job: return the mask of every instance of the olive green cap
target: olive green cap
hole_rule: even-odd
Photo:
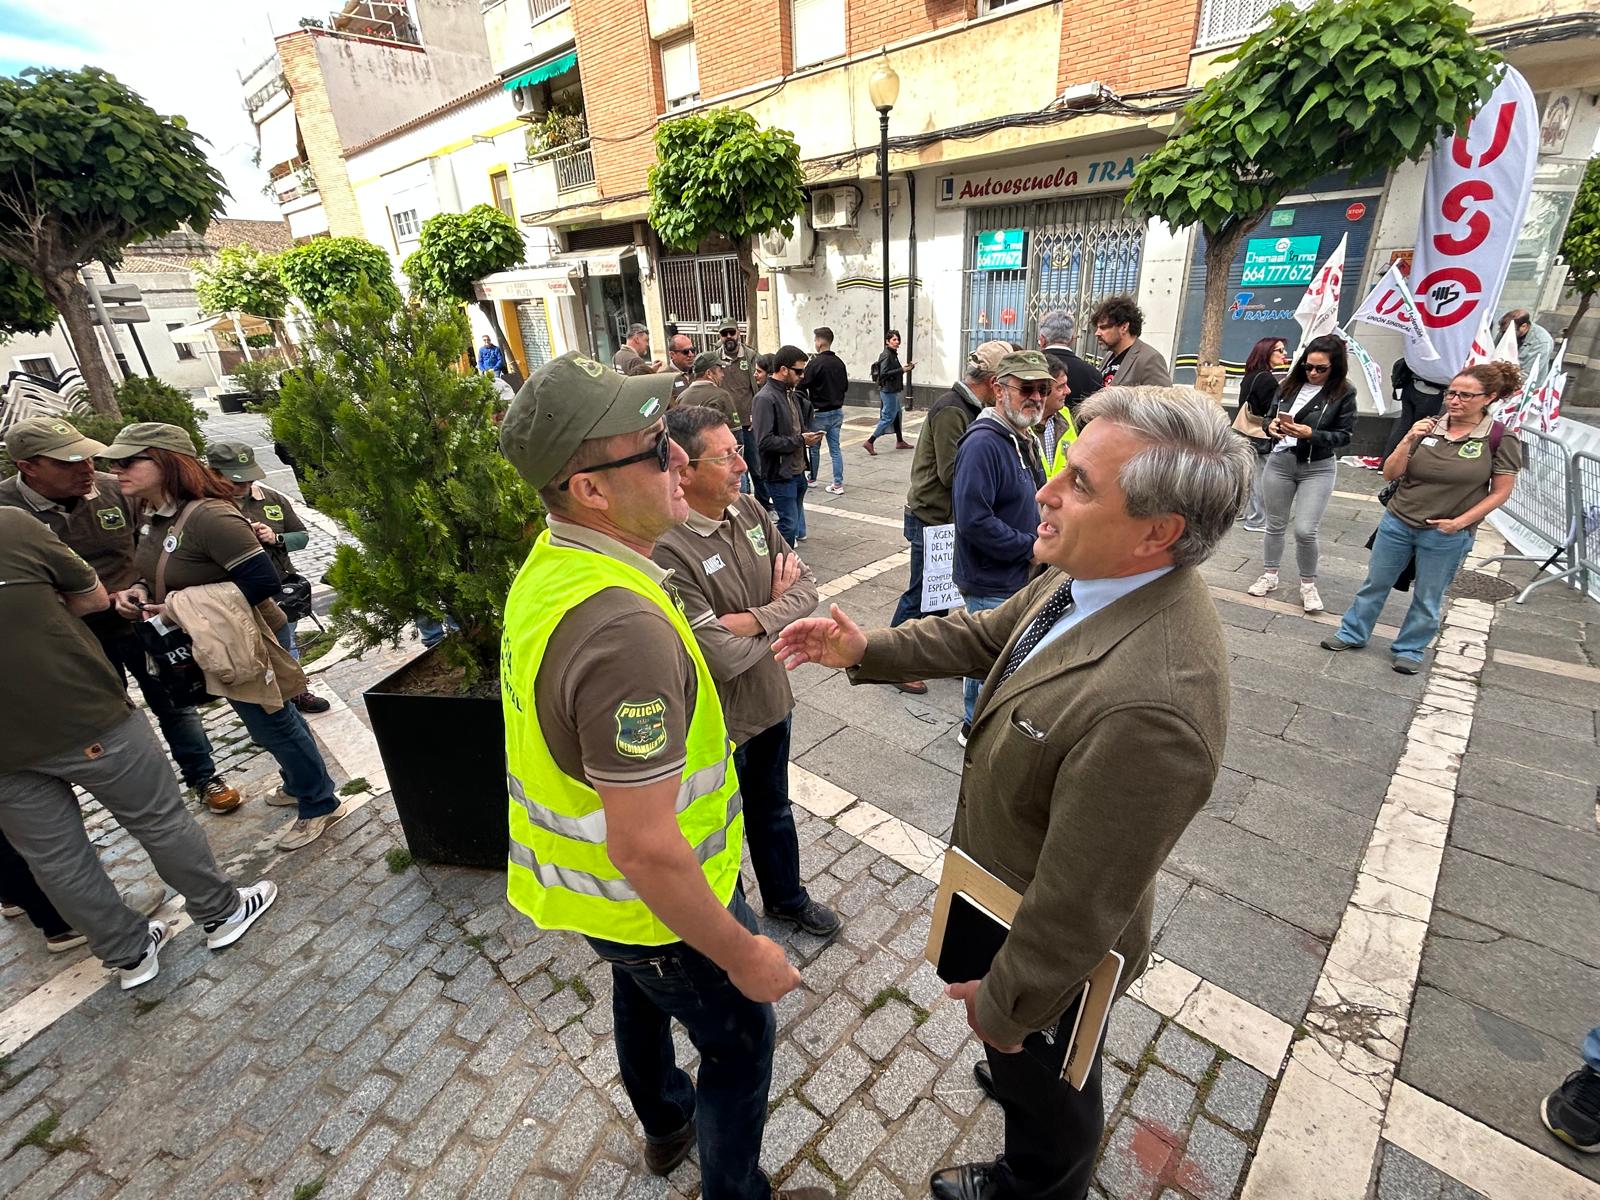
[[[124,426],[117,434],[112,445],[101,451],[99,457],[111,459],[127,459],[152,448],[158,448],[193,457],[199,457],[189,433],[177,426],[158,422],[140,422]]]
[[[210,467],[231,481],[241,483],[264,479],[266,474],[256,458],[254,450],[246,443],[235,441],[218,441],[208,445],[205,458]]]
[[[5,433],[5,447],[13,462],[41,456],[68,463],[84,461],[102,455],[106,448],[103,444],[84,436],[68,422],[56,417],[37,417],[18,421]]]
[[[691,373],[696,376],[704,374],[711,369],[723,365],[724,359],[719,351],[705,351],[696,356],[691,367]]]
[[[1048,360],[1043,352],[1035,350],[1010,353],[1001,359],[995,369],[995,374],[997,378],[1011,377],[1026,381],[1050,381],[1052,376]]]
[[[671,395],[673,376],[668,372],[626,377],[583,355],[571,351],[538,368],[517,393],[500,427],[500,449],[523,478],[537,490],[552,483],[583,442],[645,430],[662,421]]]

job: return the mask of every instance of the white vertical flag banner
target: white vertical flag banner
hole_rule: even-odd
[[[1309,284],[1294,313],[1294,318],[1304,332],[1299,352],[1303,354],[1305,344],[1316,337],[1332,333],[1338,324],[1338,308],[1341,294],[1347,236],[1342,237]]]
[[[1436,363],[1439,357],[1423,324],[1408,283],[1397,261],[1389,269],[1353,315],[1350,320],[1397,331],[1404,335],[1408,352],[1415,346],[1420,358]]]
[[[1507,362],[1513,365],[1519,365],[1519,347],[1514,323],[1508,323],[1504,332],[1496,343],[1491,356],[1492,360]],[[1538,381],[1530,380],[1523,380],[1524,386],[1532,386]]]
[[[1341,327],[1335,327],[1332,332],[1344,342],[1351,358],[1355,360],[1364,373],[1377,410],[1380,415],[1388,414],[1391,407],[1391,398],[1383,383],[1381,368],[1347,330]]]
[[[1468,360],[1477,326],[1494,315],[1529,201],[1539,145],[1538,114],[1528,82],[1514,69],[1508,67],[1486,105],[1462,133],[1446,133],[1435,142],[1425,185],[1421,218],[1411,274],[1415,299],[1439,360],[1425,359],[1408,343],[1406,358],[1413,371],[1425,379],[1446,380]]]
[[[1487,309],[1479,321],[1477,330],[1469,347],[1464,366],[1471,366],[1492,361],[1496,358],[1497,345],[1493,335]]]

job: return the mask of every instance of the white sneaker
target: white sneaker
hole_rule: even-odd
[[[296,798],[286,793],[282,786],[275,788],[264,797],[265,804],[269,806],[282,807],[295,807],[299,804]]]
[[[842,484],[828,484],[825,491],[831,494],[838,495],[844,494],[845,490]]]
[[[240,904],[233,914],[220,921],[206,923],[207,945],[210,950],[217,950],[232,944],[244,935],[256,919],[270,907],[277,897],[278,890],[275,884],[269,880],[263,880],[239,891]]]
[[[1254,596],[1264,596],[1271,592],[1276,591],[1279,585],[1279,577],[1277,573],[1264,573],[1251,585],[1247,589],[1247,594]]]
[[[147,948],[142,958],[134,965],[118,968],[121,990],[129,990],[153,979],[159,972],[159,950],[176,935],[164,922],[153,920],[149,922]]]
[[[1324,611],[1324,606],[1319,593],[1314,583],[1309,584],[1301,583],[1300,588],[1304,612],[1310,614]]]
[[[0,917],[7,919],[15,919],[24,915],[25,910],[19,905],[8,903],[0,903]]]
[[[334,824],[348,815],[351,810],[348,801],[342,801],[335,810],[322,816],[296,819],[276,842],[277,848],[283,850],[295,850],[310,844],[317,840]]]

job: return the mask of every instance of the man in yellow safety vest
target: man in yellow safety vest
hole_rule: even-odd
[[[612,967],[614,1025],[620,1073],[645,1133],[645,1163],[664,1176],[685,1159],[697,1138],[704,1200],[766,1200],[775,1193],[758,1164],[767,1107],[775,1026],[771,1004],[799,984],[800,976],[777,944],[764,936],[738,885],[744,823],[733,754],[713,680],[671,585],[671,575],[649,559],[656,538],[689,514],[679,478],[688,456],[667,435],[663,420],[672,391],[670,375],[623,376],[572,352],[540,368],[517,395],[501,427],[501,450],[544,501],[549,521],[514,582],[506,605],[501,670],[509,796],[508,899],[542,928],[578,931]],[[697,1085],[676,1063],[668,1023],[680,1021],[701,1056]],[[820,1188],[779,1192],[788,1200],[829,1200]]]

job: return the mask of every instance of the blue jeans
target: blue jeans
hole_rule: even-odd
[[[96,635],[103,650],[122,678],[131,675],[138,684],[149,708],[156,720],[186,786],[195,787],[210,781],[217,774],[210,743],[198,711],[193,707],[173,707],[161,682],[150,674],[144,649],[136,633],[129,631],[115,636]]]
[[[449,633],[458,631],[458,627],[453,620],[447,618],[443,622],[426,615],[420,615],[413,619],[425,648],[431,648],[443,640]]]
[[[1367,643],[1392,586],[1414,555],[1416,564],[1411,603],[1392,646],[1393,655],[1418,662],[1438,632],[1443,595],[1469,552],[1473,535],[1470,529],[1447,535],[1434,528],[1415,529],[1385,510],[1380,522],[1370,556],[1367,578],[1343,618],[1337,637],[1356,646]]]
[[[770,493],[765,482],[756,472],[758,458],[753,429],[747,425],[735,434],[741,444],[741,454],[749,469],[741,479],[741,493],[752,494],[767,508],[772,508]]]
[[[886,433],[892,428],[896,435],[897,440],[902,440],[901,425],[900,392],[880,391],[881,404],[880,420],[867,441],[871,441]]]
[[[837,486],[843,485],[843,462],[840,441],[844,415],[842,409],[814,413],[809,427],[812,432],[820,431],[824,432],[833,468],[833,483]],[[813,480],[821,479],[819,473],[822,445],[818,443],[808,449],[809,472]]]
[[[785,480],[768,480],[766,486],[776,515],[779,532],[792,548],[798,540],[807,536],[804,508],[804,497],[807,487],[804,475],[797,475]]]
[[[683,942],[646,947],[588,938],[595,951],[612,965],[614,1030],[621,1078],[648,1140],[667,1140],[692,1118],[696,1124],[703,1200],[768,1200],[772,1188],[758,1165],[767,1109],[775,1031],[773,1007],[746,999],[717,965]],[[677,1018],[701,1056],[697,1084],[676,1064],[669,1021]],[[757,920],[742,895],[736,891],[728,910],[752,933],[760,932]]]
[[[230,699],[229,703],[243,722],[252,740],[274,757],[281,771],[284,791],[297,800],[299,818],[310,818],[332,813],[339,805],[332,779],[306,722],[294,705],[287,704],[275,713],[269,713],[259,704]]]
[[[799,875],[797,834],[788,791],[788,772],[792,718],[786,716],[782,721],[753,736],[735,750],[734,759],[744,803],[745,830],[753,868],[764,906],[768,913],[792,913],[803,907],[809,898]]]
[[[276,631],[276,637],[280,645],[298,661],[300,657],[295,636],[297,622],[289,620]]]
[[[1582,1055],[1587,1065],[1593,1070],[1600,1072],[1600,1026],[1595,1026],[1587,1035],[1582,1047]]]
[[[968,613],[975,613],[990,610],[998,607],[1011,597],[1007,595],[975,595],[963,593],[963,599]],[[967,677],[963,681],[964,713],[964,722],[971,723],[975,703],[981,691],[984,679]]]
[[[926,524],[907,509],[904,514],[903,529],[904,535],[909,544],[909,585],[898,601],[890,626],[895,627],[916,616],[944,615],[947,610],[924,612],[921,607],[923,584],[924,538],[923,534]]]

